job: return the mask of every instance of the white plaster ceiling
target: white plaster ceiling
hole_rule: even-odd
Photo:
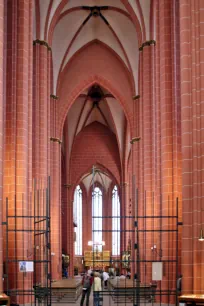
[[[75,102],[70,109],[70,110],[68,114],[68,128],[69,142],[69,146],[68,151],[70,155],[70,153],[71,149],[75,135],[76,135],[76,131],[77,127],[78,119],[82,110],[83,104],[84,99],[79,97]]]
[[[137,32],[136,34],[135,28],[132,22],[125,16],[121,14],[120,15],[116,12],[107,10],[109,11],[104,11],[104,15],[114,30],[122,44],[125,51],[129,60],[133,73],[136,90],[137,93],[138,89],[138,60],[139,54],[138,49],[139,49],[137,37]]]
[[[83,28],[82,30],[77,37],[74,44],[72,46],[64,64],[63,69],[69,60],[73,55],[78,50],[89,42],[93,40],[97,39],[103,42],[112,48],[119,55],[126,65],[128,67],[127,61],[119,43],[117,41],[109,27],[107,27],[107,26],[102,19],[95,18],[91,18],[86,24]]]
[[[34,21],[33,26],[33,39],[39,38],[47,41],[50,34],[50,26],[57,14],[59,20],[54,29],[52,39],[50,43],[52,49],[53,69],[53,94],[57,94],[57,88],[58,80],[66,65],[78,51],[85,45],[94,40],[98,40],[114,50],[129,71],[131,77],[135,87],[134,94],[139,94],[138,89],[138,66],[139,48],[137,31],[132,18],[132,11],[124,5],[122,0],[70,0],[64,1],[60,12],[59,8],[63,0],[34,0],[35,4],[39,3],[39,15],[37,15],[34,7],[33,14]],[[131,148],[129,143],[130,137],[130,132],[124,112],[118,101],[114,98],[109,97],[103,99],[100,103],[100,111],[96,108],[90,113],[94,102],[81,96],[75,102],[70,109],[68,115],[68,128],[69,146],[68,151],[70,155],[75,136],[86,126],[92,122],[97,121],[107,126],[116,135],[120,152],[121,159],[128,156]],[[150,40],[150,8],[151,0],[129,0],[124,2],[128,2],[136,16],[142,29],[146,32],[142,34],[143,39],[146,35],[146,40]],[[82,10],[80,6],[107,6],[111,9],[101,11],[102,15],[107,19],[109,26],[99,17],[91,17],[83,27],[83,23],[89,14],[90,10]],[[37,16],[40,20],[40,33],[36,33],[36,20]],[[45,33],[46,22],[48,22],[47,33]],[[89,89],[87,89],[82,93],[86,95]],[[103,87],[103,94],[107,93]]]
[[[73,143],[74,138],[83,128],[92,123],[96,121],[106,126],[117,136],[118,142],[119,147],[123,156],[124,130],[124,126],[126,122],[126,118],[121,106],[115,98],[105,97],[99,102],[98,107],[93,107],[93,102],[90,97],[87,97],[87,91],[86,94],[82,94],[74,103],[71,107],[68,113],[68,125],[69,145],[68,152],[70,154]],[[104,94],[109,94],[104,89],[100,87]]]
[[[86,17],[87,16],[87,12],[82,10],[80,11],[74,12],[61,19],[61,20],[57,25],[54,32],[53,39],[52,51],[53,59],[53,68],[54,72],[53,76],[54,80],[54,92],[56,93],[57,80],[62,62],[67,49],[70,44],[70,43],[78,29]]]
[[[67,4],[63,10],[64,11],[73,7],[84,6],[84,5],[89,6],[111,6],[119,8],[126,11],[125,7],[124,6],[120,1],[121,0],[70,0]]]
[[[145,26],[146,34],[146,40],[149,40],[150,38],[150,8],[151,0],[140,0],[140,4],[142,9],[142,14],[143,12]]]
[[[99,183],[106,192],[109,188],[112,182],[112,180],[105,172],[101,172],[100,170],[96,172],[94,176],[92,175],[94,174],[90,173],[85,175],[84,176],[81,181],[82,181],[88,193],[94,182],[95,183]]]
[[[36,40],[36,14],[35,5],[33,5],[33,40]]]
[[[114,121],[116,129],[116,133],[118,137],[119,145],[119,147],[121,151],[122,157],[124,152],[124,150],[123,152],[124,146],[124,130],[125,120],[126,122],[125,116],[123,110],[117,100],[113,98],[107,98],[107,102],[111,112],[112,113],[114,117]]]
[[[69,13],[61,18],[55,27],[53,34],[52,46],[53,66],[53,84],[54,82],[53,94],[57,94],[57,81],[61,71],[70,59],[79,49],[92,40],[97,39],[106,44],[116,52],[129,70],[133,73],[136,95],[138,92],[138,43],[136,29],[126,8],[120,0],[67,0],[67,1],[59,14],[65,13],[69,10]],[[62,1],[60,0],[34,0],[39,1],[40,15],[40,37],[36,37],[45,40],[48,36],[48,31],[44,36],[46,22],[48,21],[48,30],[54,16]],[[139,12],[137,0],[129,0],[129,3],[132,7],[140,23],[143,17],[146,26],[147,36],[148,37],[149,30],[150,0],[141,0],[140,3],[141,9],[143,16]],[[95,18],[91,17],[78,34],[77,33],[83,22],[90,12],[89,10],[73,10],[73,8],[79,8],[83,6],[96,6],[109,6],[110,9],[101,11],[109,23],[110,27],[99,17]],[[64,62],[64,57],[66,52],[69,47],[69,51]],[[121,11],[116,11],[112,10],[112,7],[119,9]],[[34,38],[36,38],[35,30],[34,26]],[[70,47],[70,44],[74,37],[75,38]],[[50,4],[52,4],[50,10],[49,9]]]
[[[43,40],[44,40],[44,33],[45,29],[46,19],[48,15],[48,10],[50,2],[51,1],[43,0],[39,0],[40,17],[40,39]]]

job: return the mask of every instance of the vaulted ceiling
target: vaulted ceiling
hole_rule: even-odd
[[[53,87],[53,94],[60,95],[60,102],[67,99],[66,90],[67,94],[82,80],[94,75],[100,76],[109,81],[113,88],[116,88],[121,99],[99,82],[95,82],[83,89],[68,110],[67,119],[68,136],[69,140],[67,150],[70,157],[74,140],[78,133],[95,121],[99,122],[109,128],[116,136],[121,164],[127,163],[130,152],[131,124],[128,114],[133,112],[133,101],[131,97],[138,94],[138,84],[139,48],[145,40],[153,39],[153,27],[154,21],[152,20],[153,0],[35,0],[33,38],[47,41],[52,49]],[[103,46],[103,52],[97,49],[98,54],[94,55],[94,49],[90,47],[93,43]],[[123,106],[122,99],[126,100],[127,110]],[[96,101],[97,92],[99,96],[99,101]]]

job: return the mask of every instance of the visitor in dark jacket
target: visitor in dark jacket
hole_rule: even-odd
[[[83,304],[86,296],[86,306],[89,306],[89,299],[91,291],[91,289],[93,282],[93,274],[86,273],[83,277],[82,282],[82,296],[80,304],[80,306],[83,306]]]

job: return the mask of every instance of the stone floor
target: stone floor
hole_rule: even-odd
[[[100,306],[134,306],[134,303],[132,302],[126,301],[122,301],[120,300],[116,302],[114,302],[112,298],[108,293],[109,292],[105,292],[104,296],[103,297],[103,301],[101,301]],[[80,306],[81,297],[81,295],[75,304],[71,303],[72,304],[65,304],[59,303],[61,304],[51,304],[54,306],[61,306],[65,305],[67,306],[71,305]],[[140,306],[163,306],[164,304],[163,305],[159,303],[148,303],[140,302]],[[91,293],[89,301],[89,306],[94,306],[93,299],[93,293]],[[87,306],[86,304],[86,300],[85,299],[83,306]],[[170,304],[168,305],[170,306]]]

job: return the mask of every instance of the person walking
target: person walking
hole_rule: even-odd
[[[183,278],[182,274],[180,274],[177,280],[177,291],[178,295],[181,295],[182,287],[182,276]]]
[[[91,291],[91,289],[93,282],[93,274],[90,275],[88,272],[87,274],[85,274],[82,280],[82,296],[80,304],[80,306],[83,306],[83,304],[86,296],[86,306],[89,306],[89,299]]]
[[[97,272],[95,272],[94,277],[93,292],[94,290],[93,294],[94,292],[94,306],[99,306],[100,300],[100,293],[102,289],[101,285],[101,281],[100,274]]]
[[[107,289],[107,283],[109,278],[109,274],[105,271],[103,273],[104,289]]]

